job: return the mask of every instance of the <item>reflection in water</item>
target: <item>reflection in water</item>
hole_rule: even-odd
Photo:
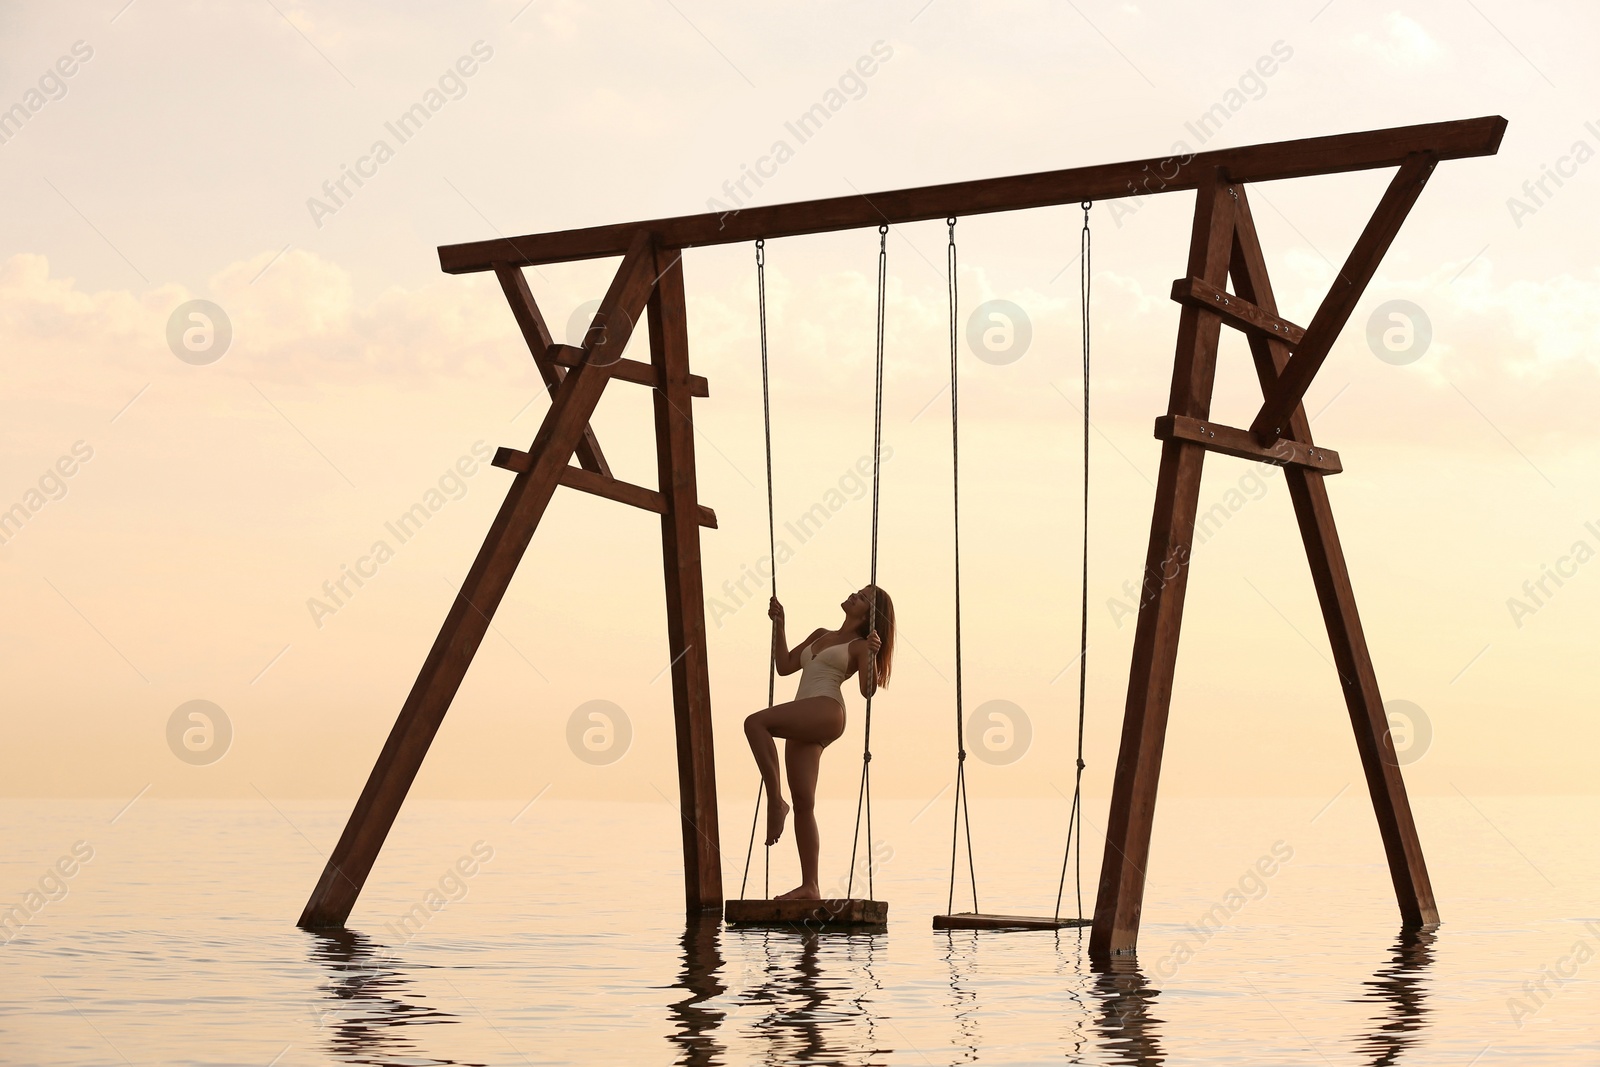
[[[1136,958],[1130,955],[1115,958],[1109,963],[1096,966],[1091,991],[1101,1002],[1101,1013],[1098,1025],[1102,1038],[1102,1047],[1113,1054],[1112,1063],[1151,1067],[1167,1062],[1160,1046],[1156,1026],[1163,1021],[1151,1015],[1149,1011],[1160,991],[1153,988],[1137,966]]]
[[[1376,1001],[1386,1009],[1373,1019],[1373,1029],[1362,1037],[1358,1047],[1374,1066],[1398,1063],[1405,1051],[1418,1042],[1420,1032],[1427,1022],[1426,991],[1423,984],[1425,973],[1433,961],[1433,947],[1438,935],[1431,929],[1403,930],[1391,950],[1391,958],[1375,971],[1372,979],[1364,983],[1370,990],[1362,996],[1362,1001]]]
[[[774,1064],[813,1062],[840,1064],[877,1062],[888,1050],[877,1049],[876,1018],[870,1005],[881,987],[874,973],[875,934],[822,933],[774,929],[736,932],[746,950],[759,949],[764,961],[754,981],[740,993],[738,1002],[728,1016],[742,1016],[746,1007],[760,1006],[765,1012],[745,1026],[768,1046],[763,1061]]]
[[[396,959],[359,932],[341,929],[312,932],[311,959],[329,972],[329,981],[323,988],[325,1003],[320,1006],[320,1030],[326,1034],[328,1055],[343,1062],[355,1064],[388,1065],[399,1063],[421,1067],[456,1064],[463,1061],[434,1058],[422,1055],[409,1028],[420,1025],[458,1022],[456,1016],[425,1005],[408,995],[411,982],[397,967]]]
[[[725,1017],[725,1012],[704,1006],[705,1002],[726,992],[719,975],[724,965],[720,942],[721,922],[717,916],[691,916],[682,939],[682,967],[673,988],[687,991],[689,995],[670,1004],[671,1016],[676,1031],[669,1038],[681,1050],[677,1062],[692,1067],[715,1067],[723,1062],[724,1047],[716,1041],[715,1034]]]
[[[962,932],[958,943],[958,932],[947,931],[946,961],[949,967],[951,996],[949,1006],[957,1028],[951,1040],[959,1051],[955,1062],[972,1062],[977,1060],[980,1043],[976,991],[962,985],[975,964],[978,935],[976,931]]]

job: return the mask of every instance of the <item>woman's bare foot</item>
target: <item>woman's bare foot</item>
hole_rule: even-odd
[[[785,825],[786,819],[790,811],[790,806],[780,798],[772,798],[767,807],[767,815],[768,823],[765,844],[769,846],[774,844],[781,838]]]
[[[813,884],[804,884],[794,889],[779,895],[776,899],[820,900],[820,892],[817,886]]]

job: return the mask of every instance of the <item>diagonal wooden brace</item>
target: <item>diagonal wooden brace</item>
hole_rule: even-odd
[[[497,263],[494,270],[531,354],[551,396],[555,394],[566,372],[548,356],[553,342],[547,326],[532,295],[525,276],[519,267]],[[576,451],[580,463],[584,469],[609,477],[611,473],[592,427],[586,425]]]
[[[1414,153],[1401,165],[1312,320],[1295,352],[1275,381],[1250,429],[1260,443],[1265,444],[1285,435],[1288,417],[1301,401],[1435,167],[1438,158],[1430,152]]]
[[[631,332],[631,325],[643,313],[656,279],[653,241],[643,230],[636,237],[603,299],[597,320],[619,324],[591,335],[590,359],[564,376],[529,451],[534,462],[515,478],[405,702],[345,828],[298,922],[304,928],[344,926],[431,744],[569,462]]]
[[[1403,922],[1412,927],[1438,923],[1439,916],[1406,788],[1390,735],[1388,722],[1323,476],[1308,469],[1290,467],[1285,474],[1323,616]],[[1241,188],[1232,270],[1235,291],[1267,312],[1276,313],[1275,300],[1247,200]],[[1280,381],[1292,357],[1280,342],[1253,335],[1250,340],[1253,359],[1264,394]],[[1310,446],[1309,420],[1298,401],[1286,419],[1288,436]]]

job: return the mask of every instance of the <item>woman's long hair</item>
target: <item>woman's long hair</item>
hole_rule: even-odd
[[[890,676],[896,634],[894,605],[891,596],[879,585],[875,590],[875,627],[881,639],[881,646],[878,652],[876,664],[877,677],[876,684],[881,687],[887,687]],[[873,615],[869,613],[868,618],[863,620],[858,636],[865,638],[874,626]]]

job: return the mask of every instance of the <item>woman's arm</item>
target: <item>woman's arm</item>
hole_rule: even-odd
[[[865,698],[872,697],[877,687],[876,657],[881,645],[881,640],[874,630],[867,638],[853,641],[851,645],[852,659],[858,676],[861,695]]]
[[[772,654],[778,675],[786,676],[792,674],[800,669],[799,651],[814,641],[826,631],[820,628],[814,630],[806,640],[792,650],[788,648],[786,640],[784,610],[780,602],[774,597],[769,604],[769,616],[773,621],[772,644]]]

